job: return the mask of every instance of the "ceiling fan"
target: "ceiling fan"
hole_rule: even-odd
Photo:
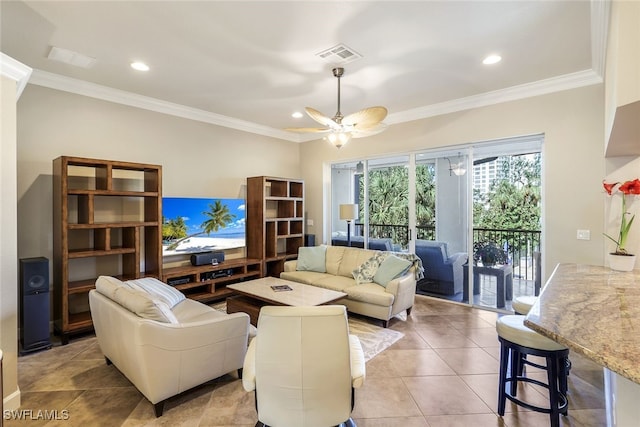
[[[387,109],[381,106],[369,107],[345,116],[340,112],[340,79],[344,73],[344,68],[338,67],[332,69],[333,74],[338,80],[337,103],[337,113],[331,118],[310,107],[305,107],[306,113],[314,120],[324,126],[315,128],[286,128],[285,130],[289,131],[307,133],[329,133],[325,138],[338,148],[344,145],[352,138],[359,138],[373,135],[381,132],[386,129],[387,125],[381,122],[387,115]]]

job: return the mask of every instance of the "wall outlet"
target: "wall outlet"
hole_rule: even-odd
[[[307,219],[306,224],[307,222],[307,226],[312,226],[314,225],[314,221],[311,219]]]
[[[580,240],[590,240],[590,230],[586,230],[578,229],[577,232],[577,239]]]

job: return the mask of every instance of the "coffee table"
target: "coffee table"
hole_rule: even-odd
[[[257,326],[260,308],[266,305],[295,306],[314,306],[332,303],[348,295],[345,293],[273,277],[265,277],[263,278],[227,285],[227,289],[233,290],[236,295],[227,298],[227,313],[242,312],[249,313],[251,324]],[[271,286],[288,286],[292,290],[278,291],[274,290]]]

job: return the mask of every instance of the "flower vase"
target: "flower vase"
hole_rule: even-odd
[[[609,256],[609,266],[612,270],[629,272],[633,270],[635,265],[636,255],[621,255],[610,253]]]

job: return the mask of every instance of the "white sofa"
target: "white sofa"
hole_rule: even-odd
[[[113,363],[154,406],[156,416],[162,415],[165,400],[189,389],[236,370],[240,377],[248,343],[249,329],[249,317],[246,313],[223,314],[206,305],[184,297],[180,292],[157,280],[148,278],[126,282],[121,282],[114,277],[100,276],[96,282],[96,289],[89,292],[89,302],[96,335],[101,349],[108,363]]]
[[[413,256],[413,264],[405,274],[391,280],[383,286],[375,282],[365,283],[357,283],[354,277],[354,271],[360,268],[376,255],[387,254],[402,256],[398,254],[357,248],[338,246],[326,246],[324,273],[321,267],[318,271],[300,270],[298,263],[302,252],[309,248],[300,248],[299,259],[285,262],[280,278],[347,293],[346,297],[334,303],[346,305],[348,311],[378,319],[383,321],[383,326],[387,327],[390,319],[405,310],[409,316],[414,303],[416,288],[416,279],[422,276],[422,266],[418,257]]]

